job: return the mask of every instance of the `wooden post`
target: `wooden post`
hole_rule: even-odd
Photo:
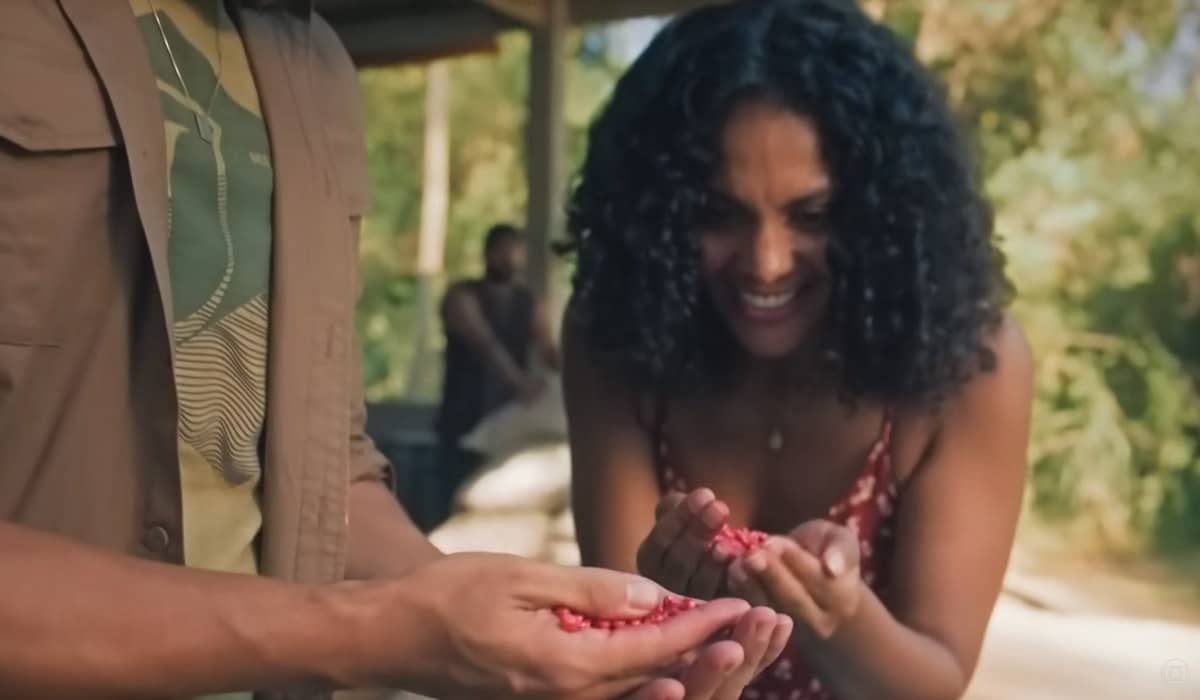
[[[448,220],[450,164],[450,78],[448,65],[443,61],[430,63],[426,72],[422,187],[416,272],[418,285],[417,320],[414,354],[409,369],[406,390],[408,396],[418,395],[428,379],[437,304],[437,284],[442,273]]]
[[[435,276],[442,273],[449,205],[450,157],[450,82],[448,66],[444,61],[430,63],[426,72],[425,114],[421,205],[417,273],[422,276]]]
[[[566,178],[564,109],[566,62],[566,41],[569,24],[567,0],[541,0],[544,6],[544,23],[531,29],[530,73],[528,105],[526,164],[528,182],[527,231],[529,246],[529,281],[535,291],[557,312],[565,301],[565,290],[557,283],[556,266],[550,247],[552,242],[559,239],[563,231]],[[552,315],[557,322],[558,312]]]

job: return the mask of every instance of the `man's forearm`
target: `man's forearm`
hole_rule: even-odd
[[[803,648],[805,657],[826,682],[827,687],[836,697],[848,700],[887,698],[891,700],[957,700],[965,690],[967,673],[945,645],[904,625],[895,618],[874,593],[863,584],[863,598],[858,613],[828,640],[815,639],[798,628],[792,640]]]
[[[449,293],[443,312],[443,323],[447,331],[461,335],[492,370],[513,388],[518,388],[525,378],[525,373],[496,336],[474,299],[460,291]]]
[[[346,576],[351,579],[374,579],[399,577],[422,565],[445,556],[436,549],[412,522],[385,485],[378,481],[368,480],[353,483],[350,488],[349,503],[349,538]]]
[[[235,690],[329,687],[351,679],[350,665],[357,654],[356,621],[362,618],[339,589],[298,586],[264,578],[205,572],[120,556],[0,521],[0,697],[85,698],[179,697]]]
[[[548,368],[556,372],[562,372],[562,360],[560,351],[554,344],[550,343],[542,346],[541,351],[541,358],[544,365]]]
[[[515,389],[520,387],[527,375],[498,340],[493,339],[483,343],[478,348],[487,362],[510,387]]]

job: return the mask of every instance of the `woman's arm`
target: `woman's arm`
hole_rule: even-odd
[[[938,436],[903,491],[896,527],[897,538],[887,605],[867,589],[855,617],[846,621],[829,640],[817,640],[797,629],[796,638],[806,649],[808,658],[836,696],[848,700],[885,697],[894,700],[926,700],[960,698],[974,672],[986,628],[998,596],[1009,557],[1023,494],[1032,392],[1032,359],[1030,349],[1018,328],[1008,324],[991,343],[999,364],[992,372],[978,374],[946,407]]]
[[[650,441],[636,414],[638,404],[634,393],[603,369],[602,360],[586,347],[586,340],[568,315],[563,332],[563,380],[572,464],[572,503],[583,564],[636,572],[638,546],[655,525],[655,509],[659,496]]]

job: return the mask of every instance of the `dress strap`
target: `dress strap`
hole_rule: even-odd
[[[668,416],[668,403],[662,391],[656,390],[650,394],[635,398],[635,404],[633,408],[637,417],[637,422],[645,432],[654,452],[656,464],[660,463],[665,453],[666,442],[666,424]]]
[[[895,410],[890,406],[885,406],[882,421],[878,435],[869,455],[866,466],[866,471],[874,473],[878,483],[894,483],[895,476],[892,463],[892,447],[895,417]]]
[[[664,466],[668,451],[668,445],[666,435],[666,426],[668,418],[668,412],[669,402],[661,391],[656,391],[653,398],[652,413],[652,421],[650,431],[650,436],[655,454],[655,461],[661,470]]]

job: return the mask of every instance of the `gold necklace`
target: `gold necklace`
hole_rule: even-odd
[[[779,425],[775,424],[770,431],[768,436],[767,445],[768,449],[773,453],[777,453],[781,451],[784,445],[784,439],[782,431]]]
[[[784,382],[776,387],[773,398],[771,402],[769,427],[766,446],[771,453],[779,453],[784,447],[783,423],[786,416],[786,407],[788,396],[788,383]]]
[[[196,105],[192,109],[199,136],[207,143],[211,144],[213,140],[213,133],[211,123],[211,114],[215,99],[219,91],[223,74],[223,56],[220,32],[220,13],[218,5],[214,14],[214,30],[216,41],[218,66],[214,86],[206,107],[203,112],[199,111],[199,105],[192,96],[187,86],[165,31],[158,8],[154,4],[153,0],[148,0],[153,15],[161,38],[181,88],[190,105]]]

